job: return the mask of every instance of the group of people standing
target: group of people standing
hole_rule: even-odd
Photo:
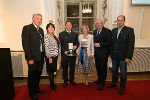
[[[59,39],[55,35],[55,28],[54,24],[50,23],[46,25],[47,34],[44,35],[43,29],[39,27],[42,23],[42,14],[33,14],[32,20],[32,24],[24,26],[22,32],[22,43],[28,65],[28,84],[29,94],[32,100],[38,100],[36,93],[45,93],[45,91],[39,88],[39,84],[43,67],[44,61],[46,61],[46,67],[50,82],[50,86],[53,90],[57,90],[57,86],[54,81],[55,75],[54,73],[57,71],[57,62],[58,54],[61,53],[61,66],[63,70],[63,81],[64,79],[63,87],[66,89],[68,82],[74,86],[76,86],[74,79],[75,66],[76,62],[76,58],[78,58],[77,71],[82,74],[83,82],[88,86],[88,74],[92,72],[93,62],[93,58],[95,58],[95,62],[97,73],[98,79],[92,83],[96,83],[100,84],[97,90],[101,90],[104,88],[107,75],[107,67],[108,57],[111,56],[112,60],[112,83],[106,87],[109,88],[116,87],[118,80],[118,68],[120,67],[121,76],[120,81],[120,87],[119,94],[124,94],[125,89],[127,80],[127,63],[129,63],[133,56],[135,37],[133,28],[128,27],[124,25],[125,21],[125,16],[121,15],[117,17],[117,28],[115,28],[111,31],[110,29],[104,27],[104,23],[102,19],[96,20],[97,29],[93,31],[93,35],[89,34],[89,28],[86,24],[81,27],[82,34],[78,36],[78,34],[72,30],[72,24],[70,21],[66,21],[65,26],[65,30],[59,33]],[[70,57],[70,49],[72,49],[72,54]],[[69,66],[69,71],[67,70]],[[69,73],[69,78],[68,76]]]

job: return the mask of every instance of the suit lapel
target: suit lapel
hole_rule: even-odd
[[[72,30],[71,33],[68,33],[67,31],[67,36],[71,39],[74,37],[73,32]]]
[[[64,33],[64,37],[67,41],[68,40],[72,37],[71,36],[65,29]]]
[[[33,24],[32,22],[31,27],[34,31],[38,31],[37,30],[36,28]]]
[[[98,29],[96,29],[94,33],[95,37],[98,38],[100,37],[103,32],[103,28],[99,34],[98,36],[97,33]]]
[[[99,36],[100,38],[104,33],[104,29],[102,27],[102,29]]]
[[[44,34],[43,36],[42,31],[40,27],[39,28],[39,32],[33,24],[32,22],[31,27],[35,32],[42,41],[43,43],[44,39]]]
[[[114,35],[117,40],[117,38],[118,28],[116,28],[114,33],[116,33]]]
[[[105,33],[105,28],[103,27],[99,35],[98,34],[98,38],[103,38],[103,37]]]
[[[123,35],[125,29],[125,25],[121,30],[119,34],[118,39]],[[118,29],[117,30],[118,32]]]
[[[97,34],[98,29],[96,29],[93,34],[94,35],[96,36]]]

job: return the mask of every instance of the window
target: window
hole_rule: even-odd
[[[68,20],[72,22],[73,28],[72,27],[73,31],[74,31],[80,34],[81,34],[81,29],[82,25],[88,25],[89,27],[90,34],[92,34],[93,31],[95,27],[96,10],[96,0],[86,0],[84,3],[83,0],[81,1],[66,0],[65,3],[65,21]]]

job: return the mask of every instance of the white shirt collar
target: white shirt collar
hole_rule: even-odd
[[[33,24],[37,30],[38,25],[37,27],[33,22]]]
[[[102,29],[97,29],[97,31],[101,31],[103,29],[101,28]]]
[[[120,27],[118,27],[118,29],[122,29],[124,26]]]
[[[65,30],[69,33],[71,33],[71,31],[69,31]]]

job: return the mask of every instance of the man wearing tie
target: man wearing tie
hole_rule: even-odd
[[[22,45],[25,53],[25,57],[27,61],[28,65],[28,86],[29,94],[32,99],[33,100],[38,100],[38,96],[37,98],[36,93],[44,93],[45,91],[39,89],[39,84],[43,67],[44,59],[44,51],[45,53],[44,44],[44,34],[43,29],[39,27],[42,23],[42,15],[40,14],[33,14],[32,20],[33,22],[34,23],[24,26],[22,32]]]
[[[107,74],[107,65],[108,59],[110,48],[110,47],[112,40],[111,34],[111,30],[108,30],[110,29],[104,27],[104,21],[103,23],[102,19],[98,19],[96,22],[97,29],[93,31],[94,39],[94,51],[95,49],[94,54],[96,67],[98,79],[95,81],[92,82],[95,83],[100,83],[99,88],[98,86],[98,90],[102,90],[104,87]]]
[[[76,59],[76,54],[75,56],[71,56],[67,55],[69,54],[69,48],[73,47],[72,48],[74,53],[76,53],[76,49],[77,49],[79,45],[78,38],[78,34],[72,31],[72,23],[70,21],[66,21],[65,26],[65,31],[64,31],[60,33],[59,34],[59,38],[61,46],[61,63],[63,70],[63,77],[64,81],[63,85],[64,89],[67,85],[68,81],[74,86],[76,86],[76,82],[75,84],[74,79],[75,65]],[[70,67],[69,74],[69,80],[68,77],[68,66]]]
[[[124,94],[125,89],[127,80],[127,63],[129,63],[131,61],[133,54],[135,41],[134,30],[133,28],[125,26],[124,24],[125,22],[125,16],[123,15],[121,15],[117,17],[117,25],[118,27],[113,29],[112,32],[112,37],[113,41],[111,49],[112,66],[112,82],[111,84],[107,86],[107,88],[111,88],[116,87],[118,80],[118,70],[120,66],[121,77],[120,78],[120,88],[119,93],[120,95]]]

